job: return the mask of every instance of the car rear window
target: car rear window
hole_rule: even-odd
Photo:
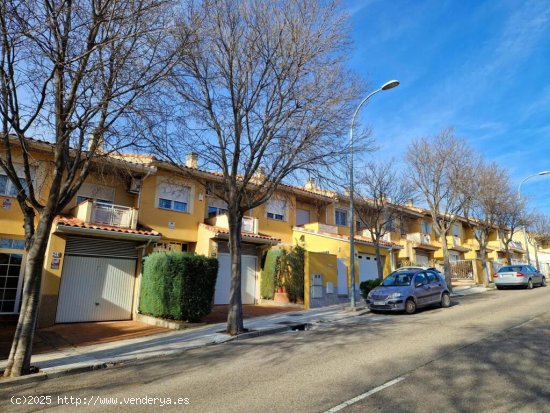
[[[521,272],[523,268],[523,266],[505,266],[498,270],[499,273],[508,272]]]

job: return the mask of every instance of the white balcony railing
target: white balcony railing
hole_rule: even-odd
[[[430,244],[431,242],[431,238],[430,234],[420,233],[411,233],[406,235],[407,240],[423,244]]]
[[[123,206],[99,202],[93,202],[91,214],[90,222],[94,224],[99,224],[129,228],[135,228],[137,223],[137,212],[134,208]]]
[[[242,224],[241,231],[243,232],[257,234],[259,233],[259,223],[258,219],[250,216],[245,216],[242,220]],[[229,229],[228,218],[226,214],[223,214],[212,217],[205,220],[206,223],[220,228]]]

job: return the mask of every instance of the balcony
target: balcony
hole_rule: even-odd
[[[370,230],[366,229],[359,231],[359,235],[365,238],[369,238],[373,240],[375,239]],[[386,232],[381,238],[381,241],[389,242],[393,241],[391,239],[391,234],[390,232]]]
[[[134,208],[125,206],[117,205],[90,200],[86,200],[75,207],[72,211],[73,215],[84,222],[91,224],[105,225],[124,228],[136,229],[137,225],[138,210]]]
[[[242,224],[241,231],[243,232],[257,234],[259,233],[259,224],[258,219],[249,216],[245,216],[242,220]],[[225,229],[229,229],[228,219],[227,215],[223,214],[224,215],[219,215],[206,219],[206,224]]]
[[[415,242],[421,244],[431,244],[431,236],[430,234],[420,233],[411,233],[406,235],[406,239],[409,241]]]

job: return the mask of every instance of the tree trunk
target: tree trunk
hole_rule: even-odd
[[[480,246],[480,256],[481,262],[487,285],[491,283],[492,279],[491,278],[491,273],[488,269],[487,267],[486,250],[485,246]]]
[[[505,251],[507,263],[509,265],[513,264],[511,262],[511,255],[509,247],[509,243],[505,243]]]
[[[441,240],[443,253],[444,263],[444,272],[445,278],[449,291],[452,292],[452,291],[451,268],[450,263],[447,244],[447,232],[441,232]]]
[[[236,335],[245,331],[243,323],[241,288],[241,240],[242,214],[234,213],[228,211],[229,229],[229,237],[230,241],[229,245],[231,262],[231,275],[230,298],[228,311],[227,328],[227,333],[231,335]]]
[[[375,244],[375,253],[377,264],[378,279],[383,281],[383,266],[382,266],[380,250],[379,239],[381,237],[377,237]]]
[[[30,373],[30,364],[32,352],[32,347],[36,324],[40,294],[42,274],[45,258],[45,253],[53,220],[53,217],[41,216],[39,224],[34,236],[32,244],[26,251],[25,269],[23,291],[23,300],[16,330],[7,364],[4,373],[4,377],[16,377]]]

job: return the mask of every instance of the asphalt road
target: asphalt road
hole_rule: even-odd
[[[107,411],[130,412],[163,411],[216,412],[325,412],[336,407],[347,412],[550,412],[550,287],[531,290],[493,291],[472,296],[453,299],[453,306],[448,309],[428,309],[411,316],[369,314],[350,318],[347,322],[319,324],[309,331],[293,332],[233,342],[190,351],[178,356],[159,359],[0,390],[0,412],[25,412],[43,409],[66,412],[82,411],[99,412]],[[39,405],[12,405],[13,396],[47,404]],[[26,397],[38,395],[51,396],[51,400]],[[342,403],[354,399],[354,403],[343,408]],[[74,405],[85,401],[96,405]]]

